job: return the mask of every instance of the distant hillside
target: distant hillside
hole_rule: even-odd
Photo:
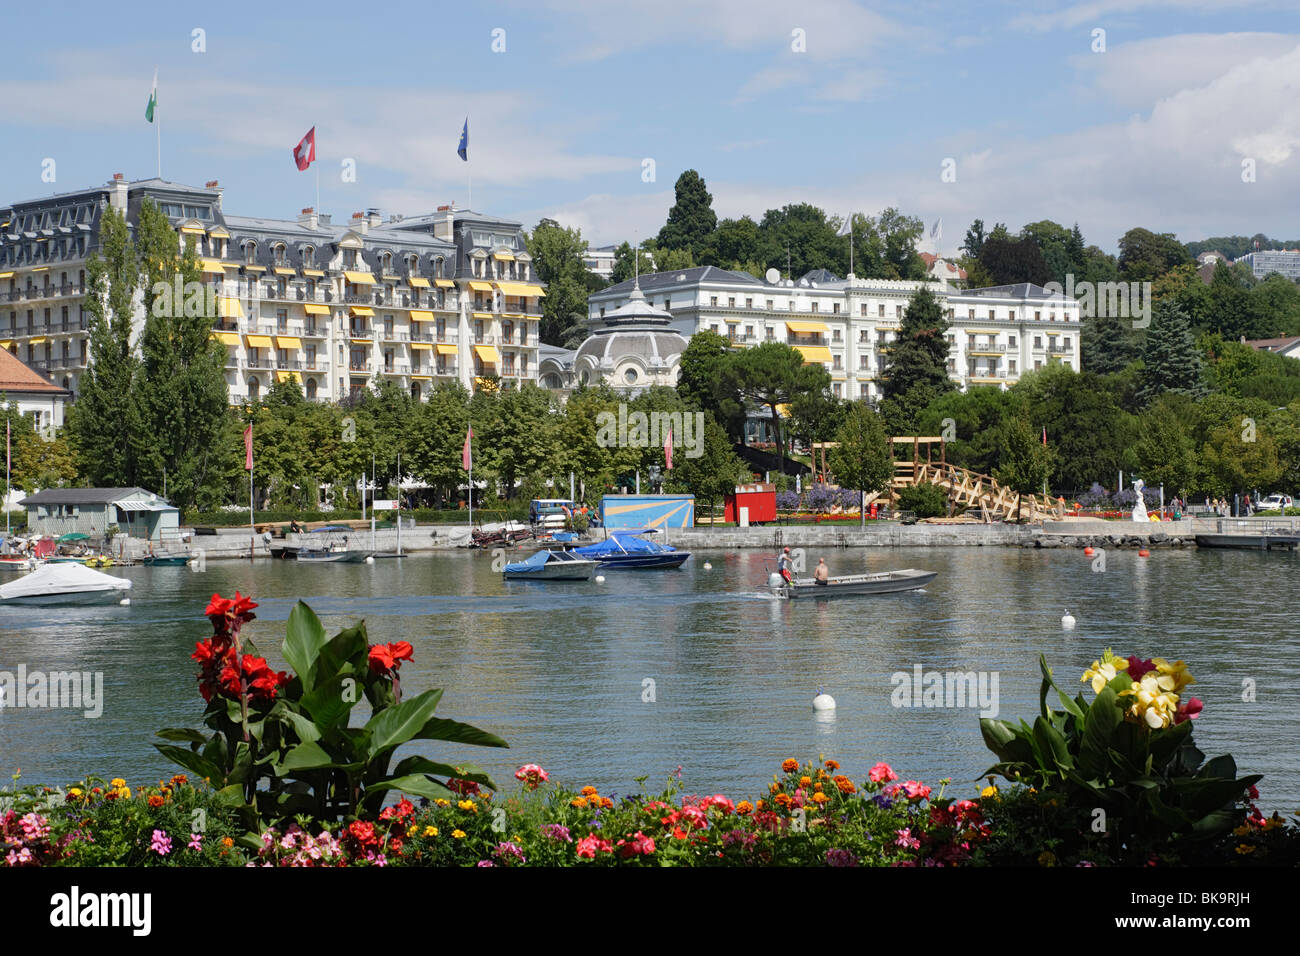
[[[1257,234],[1251,237],[1241,236],[1218,237],[1186,243],[1185,247],[1193,259],[1203,252],[1217,251],[1231,259],[1236,259],[1254,250],[1256,240],[1258,240],[1260,250],[1283,248],[1291,249],[1300,248],[1300,240],[1281,241],[1270,238],[1263,234]]]

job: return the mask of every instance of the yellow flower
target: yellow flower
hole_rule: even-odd
[[[996,785],[990,785],[982,789],[980,796],[982,798],[997,798],[999,793],[998,789]]]
[[[1129,667],[1126,659],[1112,657],[1108,648],[1101,659],[1093,662],[1091,666],[1080,678],[1081,682],[1090,682],[1094,693],[1100,693],[1110,681],[1115,678],[1120,671],[1126,671]]]
[[[125,787],[126,783],[124,779],[120,778],[113,778],[110,782],[110,787],[114,789],[119,789]]]
[[[407,837],[413,837],[417,834],[418,830],[418,826],[413,825],[407,829]]]
[[[76,797],[78,798],[82,796],[82,792],[80,788],[71,787],[68,792],[69,796]]]
[[[132,791],[127,787],[124,786],[116,788],[113,792],[117,795],[118,798],[129,799],[132,795]]]
[[[425,827],[423,833],[424,837],[434,837],[438,836],[438,829],[435,827],[430,825]]]
[[[1044,851],[1038,856],[1037,860],[1040,866],[1047,867],[1051,867],[1056,865],[1057,859],[1051,851]]]
[[[466,834],[465,832],[459,829],[454,829],[451,836],[455,839],[461,839],[465,838]]]
[[[1247,825],[1243,824],[1233,830],[1233,834],[1240,837],[1245,836],[1251,832],[1251,828]]]
[[[474,812],[478,811],[476,805],[472,800],[463,800],[458,802],[458,808],[464,811]]]
[[[442,807],[446,807],[450,806],[450,801],[446,799],[442,798],[435,798],[435,805]]]
[[[1250,845],[1243,844],[1236,847],[1236,852],[1240,855],[1247,855],[1254,852],[1256,848]]]
[[[1155,729],[1170,726],[1176,716],[1179,698],[1177,694],[1162,686],[1162,682],[1173,683],[1174,679],[1168,675],[1160,675],[1155,672],[1148,672],[1142,676],[1141,680],[1120,693],[1120,696],[1132,696],[1136,701],[1127,713],[1132,717],[1146,723],[1148,727]]]
[[[1163,690],[1175,692],[1180,692],[1185,686],[1197,682],[1187,671],[1185,663],[1181,660],[1171,663],[1162,658],[1153,658],[1152,662],[1160,675],[1160,685]]]
[[[576,797],[570,801],[570,806],[581,809],[587,807],[587,800],[583,797]]]

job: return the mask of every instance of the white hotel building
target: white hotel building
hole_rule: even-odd
[[[335,401],[388,379],[422,400],[437,381],[457,380],[472,389],[486,376],[497,376],[503,389],[536,380],[542,288],[537,282],[520,223],[445,206],[426,216],[383,218],[376,209],[354,214],[347,223],[333,224],[328,216],[306,208],[295,221],[226,215],[217,181],[200,188],[153,179],[127,183],[119,173],[105,185],[0,207],[0,345],[75,395],[89,360],[89,313],[84,307],[87,256],[99,249],[99,224],[108,208],[124,214],[133,233],[145,198],[156,203],[179,233],[178,252],[189,242],[196,246],[204,281],[217,294],[213,333],[227,348],[226,377],[230,403],[239,404],[264,394],[274,381],[296,380],[309,400]],[[142,300],[137,296],[136,325],[144,326]]]
[[[880,378],[909,298],[924,282],[851,278],[842,279],[820,269],[795,280],[764,281],[747,274],[709,266],[641,276],[638,284],[648,304],[672,315],[672,327],[686,337],[704,328],[722,335],[738,348],[770,341],[786,343],[802,352],[807,362],[821,362],[831,375],[833,394],[844,399],[880,398]],[[1027,283],[963,291],[936,281],[930,284],[950,322],[948,370],[962,390],[972,385],[1011,386],[1026,372],[1057,362],[1077,370],[1080,366],[1080,311],[1078,302]],[[598,368],[580,355],[565,370],[553,358],[543,361],[542,384],[561,388],[602,377]],[[629,280],[589,296],[589,322],[629,302],[634,282]]]

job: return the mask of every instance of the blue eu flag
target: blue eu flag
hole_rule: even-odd
[[[462,160],[467,161],[468,131],[468,120],[466,118],[461,135],[457,152]]]

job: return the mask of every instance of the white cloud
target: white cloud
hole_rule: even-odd
[[[1245,8],[1256,10],[1272,6],[1285,7],[1283,0],[1088,0],[1088,2],[1060,4],[1045,12],[1028,12],[1017,15],[1011,22],[1012,27],[1042,32],[1075,28],[1082,25],[1106,27],[1120,17],[1151,9],[1168,12],[1220,13],[1226,9]]]

